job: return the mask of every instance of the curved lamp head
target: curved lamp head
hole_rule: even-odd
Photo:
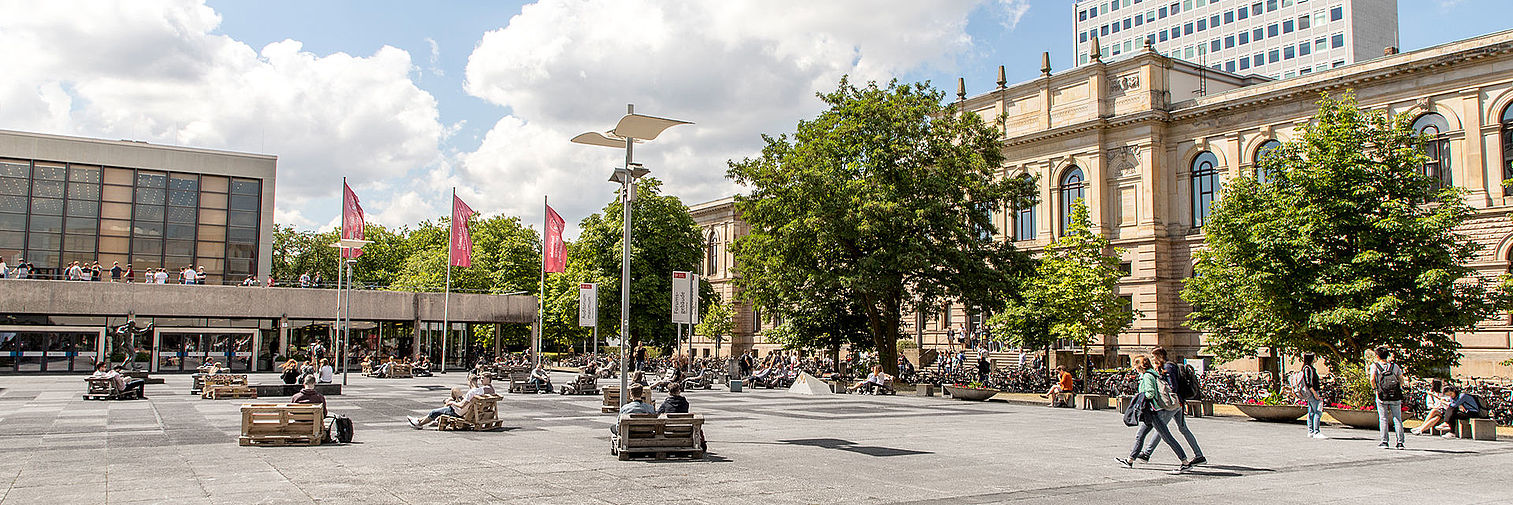
[[[625,142],[624,138],[599,132],[587,132],[578,135],[572,138],[571,142],[575,143],[605,147],[620,148],[625,146]]]
[[[631,138],[645,140],[653,140],[668,128],[679,125],[692,124],[691,122],[632,113],[623,116],[611,133],[622,138]]]

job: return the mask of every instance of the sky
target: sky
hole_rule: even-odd
[[[724,177],[728,162],[758,154],[762,134],[784,134],[822,109],[814,93],[832,90],[843,74],[857,81],[931,81],[951,98],[957,76],[966,78],[969,95],[994,87],[998,65],[1006,65],[1011,84],[1038,76],[1042,51],[1049,51],[1056,71],[1070,67],[1072,0],[585,0],[404,2],[391,0],[0,0],[0,128],[279,155],[274,222],[303,229],[329,228],[339,223],[341,179],[348,178],[373,223],[401,227],[447,215],[451,189],[482,214],[518,216],[539,230],[544,195],[577,235],[577,222],[612,200],[617,186],[606,179],[624,151],[568,143],[576,133],[610,130],[630,103],[641,113],[693,121],[636,148],[636,158],[664,182],[664,191],[690,204],[726,197],[741,190]],[[1398,0],[1402,49],[1412,50],[1511,28],[1505,0]]]

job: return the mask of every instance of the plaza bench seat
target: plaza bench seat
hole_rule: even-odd
[[[241,407],[242,418],[241,435],[238,440],[241,446],[259,445],[320,445],[325,438],[324,409],[320,404],[248,404]]]
[[[1184,402],[1185,411],[1184,415],[1195,418],[1213,415],[1213,402],[1202,400],[1188,400]]]
[[[652,415],[624,415],[619,418],[619,433],[611,437],[611,453],[623,461],[637,455],[650,455],[662,460],[671,455],[684,454],[696,459],[705,458],[706,446],[702,430],[704,419],[701,414],[685,414],[667,414],[665,418]]]
[[[601,408],[601,413],[618,413],[620,406],[620,390],[619,386],[606,386],[601,389],[603,396],[603,402]]]
[[[207,385],[202,396],[203,398],[216,400],[225,399],[254,399],[258,397],[256,388],[251,386],[243,385],[220,385]]]
[[[559,393],[563,395],[590,395],[599,394],[599,390],[597,378],[592,376],[584,376],[580,375],[574,382],[563,385],[559,388]]]
[[[190,392],[193,394],[199,394],[203,392],[206,387],[216,385],[231,385],[248,386],[248,376],[244,374],[193,374],[194,381]]]
[[[1453,427],[1452,425],[1452,431],[1458,438],[1462,438],[1487,441],[1495,441],[1497,438],[1496,427],[1496,421],[1491,419],[1459,419]]]
[[[508,391],[511,393],[540,393],[538,385],[530,381],[530,376],[528,372],[513,372],[509,374],[510,382]]]
[[[1084,410],[1100,410],[1108,408],[1108,397],[1104,395],[1094,394],[1085,394],[1082,396],[1081,409]]]
[[[137,396],[136,392],[124,393],[118,389],[114,380],[107,378],[85,378],[87,389],[82,396],[84,400],[98,399],[105,400],[128,399]]]
[[[373,372],[373,368],[370,362],[366,361],[360,362],[361,372],[362,376],[372,376]]]
[[[460,416],[443,415],[437,419],[438,429],[444,431],[465,430],[482,431],[496,429],[502,425],[502,421],[498,419],[497,403],[502,397],[496,394],[484,394],[473,397],[463,411]]]
[[[386,377],[393,378],[413,378],[413,367],[411,364],[401,363],[393,363],[389,365],[389,373]]]

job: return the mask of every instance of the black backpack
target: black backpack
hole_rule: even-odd
[[[1401,401],[1404,399],[1401,381],[1401,371],[1397,368],[1395,364],[1390,363],[1384,368],[1379,364],[1372,364],[1377,370],[1376,394],[1378,399],[1385,402],[1394,402]]]
[[[1177,388],[1179,396],[1186,401],[1202,399],[1201,383],[1197,377],[1195,369],[1189,364],[1184,363],[1177,366],[1179,381]]]
[[[353,439],[353,423],[346,415],[334,415],[333,418],[331,437],[341,443],[350,443]]]

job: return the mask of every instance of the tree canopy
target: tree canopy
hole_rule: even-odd
[[[854,86],[844,77],[835,91],[818,95],[828,108],[813,119],[800,121],[793,135],[763,136],[766,143],[759,157],[730,162],[729,178],[751,189],[736,198],[736,209],[752,228],[735,246],[742,297],[755,305],[784,316],[801,314],[814,307],[836,307],[864,318],[882,364],[891,372],[896,371],[896,341],[903,307],[931,307],[947,296],[973,307],[995,309],[1015,286],[1013,275],[1029,263],[1008,241],[993,241],[992,209],[1029,204],[1034,194],[1028,180],[998,177],[1002,160],[1000,133],[978,116],[941,103],[944,95],[925,83]]]
[[[1260,159],[1258,169],[1272,176],[1264,184],[1247,175],[1232,178],[1204,226],[1206,245],[1181,296],[1193,306],[1188,325],[1207,334],[1210,348],[1222,361],[1255,355],[1263,347],[1290,353],[1314,352],[1334,362],[1360,364],[1365,351],[1382,345],[1395,349],[1408,365],[1445,366],[1457,364],[1460,352],[1451,332],[1473,326],[1507,304],[1501,288],[1468,268],[1480,246],[1453,231],[1473,213],[1457,189],[1424,174],[1423,140],[1410,130],[1406,117],[1390,118],[1380,111],[1361,110],[1351,94],[1338,99],[1322,97],[1317,115],[1300,136]]]

